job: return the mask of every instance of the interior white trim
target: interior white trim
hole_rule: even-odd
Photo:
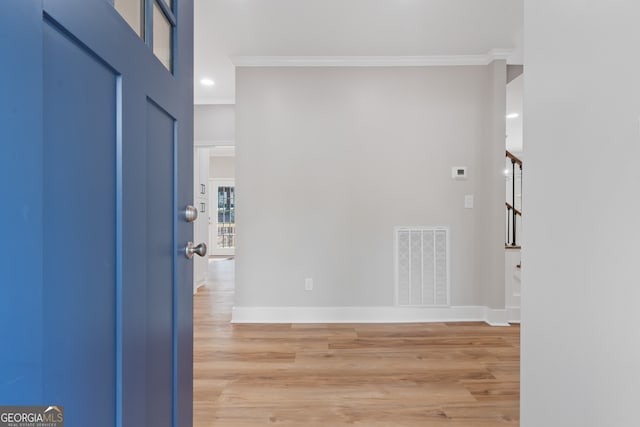
[[[507,314],[508,314],[506,309],[493,309],[485,307],[486,322],[492,326],[509,326],[508,318]]]
[[[215,147],[210,147],[209,152],[209,157],[235,157],[235,146],[213,146]]]
[[[493,326],[508,326],[506,310],[497,310],[482,306],[423,307],[405,307],[382,306],[378,307],[233,307],[231,323],[410,323],[483,321]]]
[[[199,147],[235,147],[235,141],[233,140],[195,140],[194,142],[194,146]]]
[[[521,319],[521,314],[520,307],[508,307],[506,308],[507,312],[507,318],[509,323],[520,323]]]
[[[205,285],[207,281],[206,279],[203,279],[199,281],[194,285],[194,295],[196,294],[199,288]]]
[[[495,60],[501,59],[505,60],[513,53],[513,49],[493,49],[485,54],[453,55],[409,56],[235,56],[230,59],[235,66],[250,67],[357,67],[378,66],[382,67],[405,66],[445,66],[468,65],[486,65]]]
[[[493,61],[502,59],[507,60],[513,55],[516,49],[510,48],[507,49],[503,48],[495,48],[490,50],[487,54],[488,60],[487,64]]]

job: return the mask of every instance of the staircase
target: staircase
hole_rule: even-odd
[[[522,232],[522,160],[506,150],[505,163],[505,182],[506,189],[505,196],[506,200],[505,235],[505,305],[510,322],[519,322],[520,314],[521,270],[521,250],[520,240]]]

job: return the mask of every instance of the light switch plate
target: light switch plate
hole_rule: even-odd
[[[472,195],[465,195],[464,200],[464,207],[467,209],[472,209],[474,206],[474,196]]]

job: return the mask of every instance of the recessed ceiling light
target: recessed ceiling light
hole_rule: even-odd
[[[517,118],[520,115],[517,113],[511,113],[507,115],[506,118],[509,119]]]
[[[200,83],[204,86],[210,87],[214,85],[214,81],[208,78],[204,78],[200,80]]]

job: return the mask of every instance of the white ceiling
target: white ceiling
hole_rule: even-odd
[[[231,58],[262,56],[321,56],[325,57],[372,56],[430,56],[453,55],[484,55],[493,49],[515,49],[509,63],[522,63],[523,0],[195,0],[195,103],[233,103],[235,98],[235,70]],[[216,85],[209,88],[203,87],[199,81],[205,77],[213,79]]]

